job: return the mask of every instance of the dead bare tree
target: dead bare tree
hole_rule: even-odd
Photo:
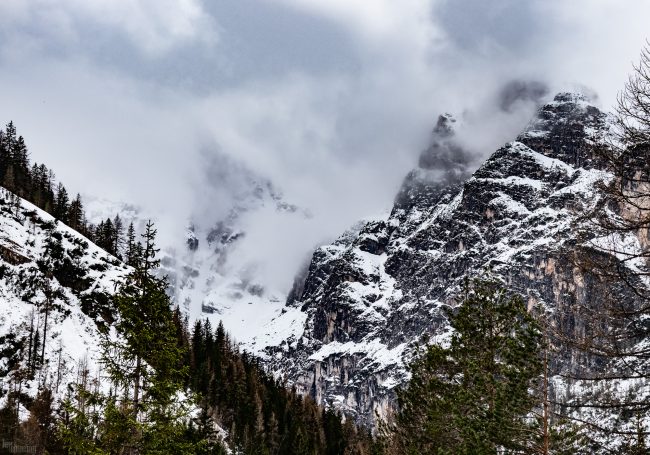
[[[641,390],[649,385],[650,377],[650,42],[641,53],[640,62],[635,66],[623,90],[619,95],[610,138],[598,151],[612,176],[600,185],[601,195],[595,209],[578,222],[583,233],[582,244],[576,251],[576,264],[583,275],[592,281],[592,293],[588,302],[575,310],[587,323],[589,330],[580,336],[560,340],[574,351],[584,353],[590,360],[584,368],[578,368],[566,374],[566,379],[592,384],[595,389],[608,390],[618,381],[629,381]],[[570,409],[599,409],[620,415],[630,415],[650,420],[650,389],[643,393],[626,395],[603,393],[561,404]],[[623,435],[638,434],[638,430],[623,429],[606,429]]]

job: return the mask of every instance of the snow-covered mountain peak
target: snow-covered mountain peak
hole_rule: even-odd
[[[559,159],[569,164],[588,168],[603,167],[597,155],[594,145],[605,142],[610,130],[610,117],[593,105],[585,95],[566,92],[557,95],[553,101],[542,106],[537,115],[516,139],[521,142],[551,158]]]
[[[576,104],[589,105],[596,106],[592,102],[592,100],[590,96],[584,93],[578,92],[571,92],[568,91],[564,92],[560,92],[555,95],[553,100],[550,104],[560,104],[565,103]]]
[[[313,217],[309,211],[287,201],[281,190],[268,179],[255,173],[237,161],[221,155],[205,157],[205,174],[201,183],[203,193],[184,229],[176,238],[161,244],[161,270],[169,279],[169,290],[173,301],[186,311],[192,320],[210,318],[215,326],[221,320],[237,342],[247,343],[261,331],[261,327],[280,313],[292,284],[294,273],[299,269],[302,258],[284,267],[277,266],[278,259],[286,264],[290,259],[279,258],[277,253],[288,240],[286,232],[297,232],[308,229]],[[94,198],[88,198],[88,211],[94,223],[118,213],[126,225],[133,221],[138,233],[148,218],[156,220],[156,214],[130,205]],[[310,244],[301,254],[306,255],[314,245]],[[162,225],[160,230],[165,231],[168,225]]]
[[[455,132],[456,123],[457,121],[454,115],[448,113],[444,113],[439,116],[435,126],[432,131],[433,136],[440,138],[448,137],[452,136]]]
[[[316,249],[305,278],[280,317],[267,327],[270,340],[275,332],[277,341],[263,349],[270,366],[302,390],[326,405],[336,407],[369,423],[390,409],[395,387],[409,378],[404,366],[422,336],[432,340],[444,340],[449,331],[444,309],[453,304],[465,277],[479,276],[489,269],[535,304],[559,309],[584,296],[556,292],[579,280],[562,247],[576,241],[573,223],[596,202],[598,182],[609,177],[594,151],[609,128],[607,116],[579,96],[561,94],[544,106],[517,139],[496,151],[472,174],[467,159],[470,155],[455,142],[451,128],[446,128],[451,117],[441,117],[439,135],[434,131],[431,146],[422,152],[417,168],[407,175],[389,218],[365,223],[356,234],[342,236],[339,241]]]

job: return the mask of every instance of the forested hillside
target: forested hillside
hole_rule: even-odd
[[[69,226],[114,256],[121,256],[126,245],[125,226],[117,213],[114,218],[108,218],[97,225],[88,222],[85,214],[82,198],[78,192],[73,198],[62,182],[57,182],[55,172],[44,164],[32,163],[29,156],[29,151],[23,136],[18,136],[14,123],[9,121],[4,130],[0,129],[0,185],[12,193],[13,203],[18,204],[16,197],[26,200],[53,216],[57,220]],[[130,238],[133,238],[133,227],[129,230]]]

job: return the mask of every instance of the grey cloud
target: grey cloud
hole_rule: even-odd
[[[537,9],[537,0],[446,0],[436,3],[433,12],[433,18],[445,33],[454,46],[466,52],[481,54],[498,52],[503,53],[517,53],[529,50],[544,26],[544,18],[539,16]]]
[[[516,102],[532,102],[538,105],[549,93],[549,87],[544,83],[537,81],[532,81],[514,80],[505,84],[500,91],[498,95],[499,99],[499,106],[502,111],[511,111]]]
[[[93,8],[84,10],[87,20],[55,21],[30,8],[24,16],[9,16],[7,6],[38,5],[41,0],[4,0],[0,6],[0,94],[0,123],[15,119],[35,158],[52,166],[73,191],[86,191],[154,207],[165,216],[161,232],[169,232],[169,241],[185,240],[179,230],[191,214],[214,218],[225,210],[247,179],[238,180],[238,163],[284,190],[287,200],[315,212],[308,224],[309,238],[298,245],[291,242],[299,227],[279,226],[292,234],[274,242],[270,233],[259,230],[250,237],[266,244],[296,250],[287,255],[301,257],[317,239],[336,235],[359,218],[379,213],[391,203],[404,176],[417,164],[418,152],[428,146],[430,131],[440,112],[455,112],[458,122],[457,144],[470,156],[473,165],[520,132],[544,97],[543,90],[570,89],[577,81],[601,93],[604,105],[610,104],[643,42],[650,6],[638,5],[634,11],[617,7],[614,1],[506,0],[415,0],[403,1],[334,0],[317,4],[306,0],[279,0],[193,3],[201,6],[198,24],[218,37],[211,41],[182,34],[160,40],[157,52],[147,52],[134,30],[93,16]],[[264,251],[251,244],[246,254],[277,255],[279,247]],[[64,6],[93,5],[93,0],[63,0]],[[260,220],[248,219],[251,227],[270,222],[268,212]],[[601,32],[612,25],[619,31],[612,37]],[[132,5],[130,0],[116,0],[116,5]],[[153,38],[161,31],[153,24]],[[160,11],[153,0],[146,4]],[[132,164],[126,171],[120,163]]]

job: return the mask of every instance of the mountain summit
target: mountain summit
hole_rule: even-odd
[[[529,306],[552,310],[567,336],[584,328],[578,317],[568,322],[562,317],[576,301],[583,301],[597,292],[598,282],[586,279],[573,265],[567,253],[578,240],[574,228],[580,217],[593,207],[598,198],[597,184],[610,176],[593,150],[604,143],[609,129],[608,117],[580,94],[559,93],[553,101],[541,107],[537,115],[517,138],[496,151],[470,176],[467,154],[454,140],[451,116],[441,116],[435,129],[432,145],[421,154],[418,168],[407,175],[388,218],[369,222],[315,251],[306,278],[296,286],[282,316],[273,321],[259,343],[271,368],[320,402],[342,410],[368,425],[392,410],[396,388],[410,377],[405,366],[422,340],[444,342],[450,333],[445,309],[453,307],[464,280],[490,272],[526,298]],[[275,343],[263,341],[275,333]],[[287,335],[277,342],[283,330]]]

